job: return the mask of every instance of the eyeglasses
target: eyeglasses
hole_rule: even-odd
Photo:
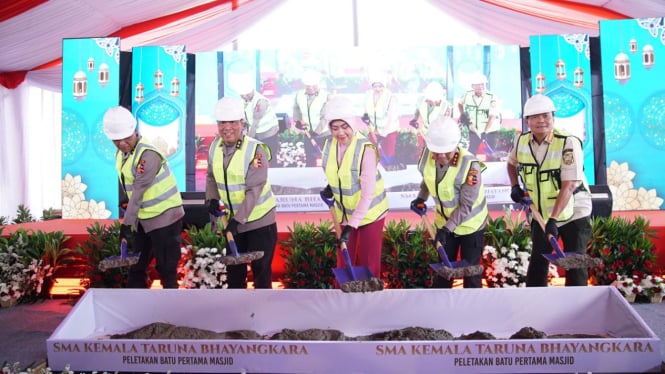
[[[346,123],[342,123],[341,125],[332,125],[330,126],[330,130],[334,132],[341,130],[339,129],[346,130],[347,130],[351,128],[351,126],[350,125]]]

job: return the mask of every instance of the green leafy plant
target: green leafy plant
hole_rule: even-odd
[[[9,220],[9,218],[4,216],[0,216],[0,226],[4,226],[8,224]]]
[[[598,285],[608,285],[617,280],[618,276],[636,277],[638,282],[648,274],[652,273],[656,254],[653,250],[653,243],[652,239],[655,235],[655,230],[650,228],[650,223],[644,216],[636,216],[632,222],[623,217],[609,216],[611,217],[596,217],[592,219],[592,235],[587,247],[587,251],[591,256],[600,258],[602,262],[600,267],[589,269],[592,283]]]
[[[16,217],[11,221],[15,224],[25,223],[30,222],[35,222],[36,220],[32,215],[29,208],[25,206],[22,204],[20,204],[17,209],[16,213],[17,213]]]
[[[408,221],[402,219],[397,222],[389,221],[384,230],[382,254],[382,277],[388,288],[423,288],[432,286],[435,274],[429,265],[439,261],[438,253],[431,243],[424,228],[420,225],[412,230]]]
[[[128,271],[128,267],[109,268],[104,271],[99,270],[98,266],[100,261],[108,257],[120,255],[120,242],[119,238],[120,226],[120,222],[116,220],[112,225],[103,225],[96,221],[86,229],[89,236],[83,243],[78,245],[76,252],[83,256],[83,269],[84,277],[82,280],[82,286],[89,288],[123,288],[127,286]],[[131,240],[128,244],[128,251],[131,251]]]
[[[408,130],[400,130],[397,138],[395,150],[395,158],[404,164],[416,164],[420,155],[419,153],[417,136],[415,132]]]
[[[282,255],[285,261],[284,275],[281,281],[285,288],[296,288],[329,289],[334,287],[334,276],[331,269],[336,267],[336,250],[335,245],[336,241],[331,221],[321,221],[318,225],[308,222],[303,223],[295,222],[293,228],[289,227],[290,236],[288,240],[280,242],[283,250]]]
[[[186,244],[182,252],[178,267],[178,275],[181,280],[184,287],[189,288],[227,288],[226,275],[226,266],[218,260],[224,253],[226,245],[226,241],[221,229],[221,217],[216,224],[208,223],[201,228],[194,226],[185,231],[185,236],[184,240]]]

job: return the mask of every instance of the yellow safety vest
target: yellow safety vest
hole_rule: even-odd
[[[519,173],[534,204],[545,220],[549,219],[561,187],[560,171],[561,167],[563,150],[566,142],[566,138],[573,135],[565,134],[555,129],[545,157],[540,166],[532,154],[530,145],[531,137],[530,131],[519,136],[516,152]],[[574,212],[574,198],[571,198],[566,206],[557,218],[558,221],[565,221],[571,218]],[[583,177],[582,186],[588,191],[588,184],[585,177]]]
[[[296,95],[296,102],[300,109],[302,116],[302,120],[308,125],[309,131],[321,135],[328,135],[330,132],[327,125],[321,120],[323,108],[327,100],[327,93],[321,88],[318,93],[308,105],[308,96],[303,90],[298,92]]]
[[[324,172],[333,192],[337,216],[341,221],[345,216],[348,221],[359,203],[361,194],[360,177],[362,158],[365,147],[371,147],[376,154],[376,159],[379,159],[378,152],[375,146],[359,133],[354,138],[349,145],[343,157],[340,165],[338,167],[337,144],[337,139],[333,138],[326,140],[322,153]],[[384,187],[384,182],[377,168],[375,176],[376,188],[368,212],[362,220],[360,226],[374,222],[388,211],[388,202]]]
[[[374,99],[374,91],[370,90],[366,95],[365,100],[365,111],[368,115],[371,123],[376,127],[376,131],[382,136],[386,136],[391,133],[398,130],[400,123],[393,118],[388,118],[388,112],[393,94],[388,90],[384,88],[379,95],[379,100],[375,102]]]
[[[271,158],[270,149],[264,144],[248,136],[243,136],[239,142],[239,147],[235,152],[231,158],[225,171],[224,168],[224,153],[221,145],[221,139],[218,135],[211,144],[209,154],[209,160],[217,186],[219,194],[227,209],[228,215],[236,211],[245,198],[246,185],[245,180],[247,172],[254,162],[263,162],[267,164]],[[266,181],[258,200],[248,218],[248,222],[253,222],[265,216],[268,212],[276,207],[276,202],[269,181]],[[263,147],[269,160],[255,159],[256,150],[259,146]]]
[[[419,130],[423,135],[427,130],[430,124],[437,118],[441,115],[444,116],[450,116],[450,107],[448,102],[444,100],[437,106],[429,106],[426,100],[422,100],[418,108],[420,116],[422,119],[423,123]]]
[[[463,148],[458,147],[458,161],[455,165],[450,164],[446,173],[440,182],[436,183],[436,170],[438,166],[427,148],[423,150],[419,161],[418,168],[435,203],[436,209],[435,225],[439,228],[443,227],[454,210],[458,208],[460,196],[461,186],[467,182],[467,176],[473,162],[479,162],[482,172],[486,166]],[[458,225],[453,232],[458,235],[467,235],[475,232],[483,226],[488,216],[488,210],[485,195],[485,189],[481,187],[477,197],[472,206],[469,217]]]
[[[164,157],[157,148],[152,145],[142,138],[140,138],[137,143],[132,155],[123,163],[123,154],[119,151],[116,152],[116,165],[121,183],[124,187],[127,196],[131,199],[133,192],[133,184],[137,174],[142,153],[148,150],[153,151],[159,155],[161,159],[161,166],[155,177],[148,188],[144,193],[142,202],[138,210],[138,219],[148,219],[156,217],[171,208],[177,207],[182,205],[182,199],[177,187],[177,183],[175,177],[169,168]]]
[[[265,137],[275,135],[279,130],[278,119],[271,104],[269,105],[264,115],[260,120],[258,124],[253,123],[256,106],[259,100],[269,100],[259,93],[255,91],[250,102],[245,102],[245,120],[249,127],[253,128],[255,134],[265,134]],[[272,133],[267,133],[271,131],[272,129]]]
[[[493,98],[493,94],[486,92],[484,93],[479,102],[473,90],[470,90],[465,93],[463,104],[465,113],[468,113],[470,119],[475,129],[481,132],[485,131],[485,126],[489,118]],[[492,132],[500,130],[500,125],[499,121],[494,121],[487,132]]]

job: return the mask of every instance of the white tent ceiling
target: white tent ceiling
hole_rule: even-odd
[[[210,51],[234,39],[244,30],[285,2],[287,0],[118,0],[103,2],[95,0],[47,1],[39,0],[15,0],[0,3],[0,14],[19,14],[0,16],[0,45],[4,46],[0,58],[0,74],[29,72],[28,76],[35,83],[58,87],[62,39],[80,37],[122,36],[121,49],[127,51],[138,45],[162,45],[185,44],[189,52]],[[640,18],[665,15],[665,0],[591,0],[581,1],[549,0],[427,0],[432,4],[477,32],[485,34],[501,43],[527,45],[529,36],[540,34],[586,33],[597,36],[597,21],[606,17]],[[295,15],[284,22],[295,22],[302,17],[322,17],[326,14]],[[432,25],[435,32],[445,31],[445,25]],[[345,2],[334,0],[341,5],[370,0],[352,0]],[[27,11],[15,10],[25,4]],[[410,2],[399,1],[406,8]],[[404,22],[419,22],[415,19]]]

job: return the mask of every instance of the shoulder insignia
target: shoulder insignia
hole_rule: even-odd
[[[459,152],[455,152],[455,153],[450,163],[450,165],[455,167],[458,166],[459,158]]]
[[[574,154],[572,149],[564,149],[563,152],[562,156],[562,160],[565,165],[572,165],[574,162]]]
[[[466,183],[471,186],[478,184],[478,174],[479,174],[478,170],[474,169],[470,169],[467,175],[467,179]]]
[[[142,174],[145,173],[145,163],[146,163],[145,159],[141,159],[139,162],[139,163],[136,168],[136,170],[138,174]]]
[[[242,146],[242,142],[243,142],[242,138],[241,138],[237,140],[235,147],[236,149],[240,149]]]
[[[252,167],[257,169],[262,167],[263,165],[262,156],[260,153],[256,153],[252,162]]]

